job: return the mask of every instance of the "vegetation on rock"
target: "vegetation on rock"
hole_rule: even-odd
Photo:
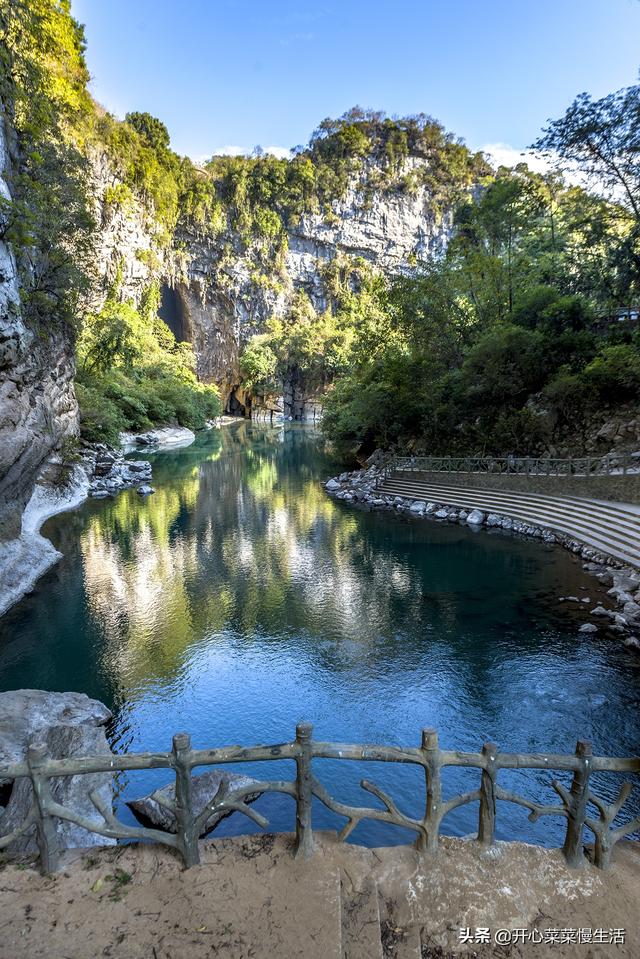
[[[344,450],[394,445],[431,452],[534,453],[565,444],[581,450],[591,422],[601,420],[626,403],[636,407],[640,393],[640,333],[636,322],[616,321],[616,309],[638,302],[640,287],[639,155],[640,87],[634,86],[593,103],[585,95],[578,98],[563,118],[553,123],[537,145],[554,151],[560,162],[582,171],[595,192],[567,184],[559,174],[535,175],[523,164],[512,170],[500,169],[478,194],[457,206],[455,235],[443,256],[420,268],[414,277],[393,280],[379,303],[394,336],[382,339],[379,349],[362,350],[327,398],[323,429]]]
[[[151,290],[144,299],[143,312],[138,312],[131,303],[109,298],[100,312],[88,319],[78,343],[78,368],[76,386],[80,406],[82,435],[88,440],[118,442],[118,433],[124,429],[143,430],[155,424],[175,422],[193,429],[200,429],[222,412],[216,386],[199,383],[196,376],[193,352],[188,344],[176,342],[170,330],[157,316],[157,290]]]
[[[585,177],[590,190],[568,183],[559,172],[538,175],[524,166],[496,171],[426,115],[397,119],[359,108],[321,123],[306,147],[296,147],[288,160],[256,151],[249,157],[214,157],[201,167],[173,153],[165,124],[146,112],[131,112],[120,122],[93,102],[88,93],[82,28],[72,19],[68,0],[6,0],[0,11],[0,98],[17,140],[12,158],[11,197],[0,206],[1,234],[13,243],[21,267],[24,317],[43,337],[58,326],[77,335],[79,397],[85,437],[113,439],[119,429],[172,421],[198,427],[220,409],[214,388],[197,383],[192,355],[158,318],[158,281],[170,258],[177,273],[185,238],[194,233],[213,240],[212,281],[224,288],[224,272],[241,257],[253,284],[289,302],[246,347],[241,362],[245,388],[256,394],[278,393],[284,380],[295,378],[308,392],[327,391],[324,430],[344,451],[392,444],[431,451],[535,453],[570,440],[579,447],[594,416],[637,400],[640,381],[640,336],[632,324],[608,322],[615,309],[635,302],[640,294],[640,87],[634,86],[597,101],[581,94],[563,117],[551,123],[536,145]],[[306,293],[287,288],[284,267],[288,241],[304,216],[318,215],[331,224],[347,191],[365,209],[373,195],[410,195],[421,188],[430,196],[433,216],[453,217],[453,236],[445,251],[398,277],[385,276],[369,263],[342,254],[318,264],[327,308],[316,309]],[[141,210],[152,245],[135,253],[148,270],[149,285],[132,300],[117,280],[93,277],[94,209],[90,163],[97,154],[108,159],[111,181],[99,198],[103,219],[119,211]]]

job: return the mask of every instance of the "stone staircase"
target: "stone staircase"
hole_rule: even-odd
[[[422,959],[422,949],[420,928],[411,922],[404,922],[396,916],[395,904],[384,899],[376,881],[367,876],[359,885],[346,868],[341,869],[341,904],[342,926],[341,959]]]
[[[468,509],[479,509],[486,513],[492,512],[548,529],[571,537],[601,553],[634,567],[640,567],[640,506],[570,496],[562,497],[541,494],[467,487],[448,482],[434,483],[422,478],[416,473],[396,471],[390,474],[376,490],[382,496],[396,496],[417,500],[431,501]]]

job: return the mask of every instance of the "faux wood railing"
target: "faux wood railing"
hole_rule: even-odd
[[[296,778],[292,781],[259,781],[259,792],[279,792],[293,797],[296,805],[296,857],[307,858],[313,854],[312,797],[347,820],[338,837],[344,841],[361,820],[370,819],[401,826],[417,833],[417,848],[430,855],[437,852],[442,820],[455,808],[478,801],[479,810],[477,841],[486,848],[494,843],[498,801],[513,803],[529,809],[530,822],[549,815],[566,817],[567,824],[563,850],[568,865],[578,868],[584,860],[583,833],[586,826],[594,836],[594,865],[607,868],[614,843],[640,828],[640,818],[613,826],[633,787],[624,782],[615,803],[606,803],[591,791],[591,779],[598,772],[640,774],[640,758],[593,757],[591,743],[579,741],[574,755],[502,753],[494,743],[485,744],[480,753],[440,750],[436,730],[423,729],[420,747],[345,744],[313,741],[311,724],[297,725],[295,741],[279,745],[192,750],[188,734],[175,735],[172,752],[91,756],[65,759],[48,759],[44,746],[31,746],[26,761],[0,768],[0,781],[28,777],[33,785],[33,801],[24,822],[11,833],[0,838],[0,850],[35,827],[42,871],[55,872],[59,857],[55,820],[61,818],[107,838],[154,841],[175,848],[187,868],[199,863],[198,838],[212,815],[237,810],[265,829],[269,822],[242,800],[257,790],[255,781],[233,791],[223,782],[209,804],[197,815],[192,806],[192,770],[197,766],[290,760],[296,763]],[[54,801],[49,782],[55,777],[158,768],[171,769],[175,775],[175,802],[163,803],[176,816],[176,834],[120,822],[94,791],[90,797],[101,819],[92,820]],[[426,789],[425,814],[419,819],[403,814],[391,797],[370,781],[362,780],[361,787],[379,799],[382,807],[354,807],[332,797],[314,774],[311,761],[324,759],[415,764],[424,770]],[[556,806],[539,805],[497,784],[500,770],[547,769],[574,773],[570,789],[553,779],[551,784],[560,799]],[[442,794],[442,770],[446,767],[472,767],[481,771],[478,788],[445,800]]]
[[[535,476],[591,476],[626,475],[632,469],[640,469],[640,460],[629,454],[621,455],[608,454],[600,457],[547,458],[505,456],[501,457],[413,456],[393,456],[386,460],[383,468],[385,475],[395,471],[426,472],[451,472],[505,474]]]

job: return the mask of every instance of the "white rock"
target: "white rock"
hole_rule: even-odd
[[[191,445],[195,440],[195,433],[186,427],[176,426],[170,426],[150,430],[144,433],[120,433],[120,443],[126,451],[142,446],[146,447],[150,446],[154,447],[153,452],[160,451],[164,449],[176,449]]]
[[[479,526],[483,524],[485,519],[485,514],[481,511],[477,509],[473,509],[469,514],[466,519],[467,524],[474,526]]]
[[[424,513],[426,509],[426,501],[416,501],[411,504],[410,511],[413,513]]]
[[[598,631],[598,627],[594,624],[590,623],[586,623],[579,627],[579,632],[584,633],[595,633]]]

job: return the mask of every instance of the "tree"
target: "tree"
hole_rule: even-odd
[[[592,188],[624,203],[635,219],[640,222],[640,84],[617,91],[595,102],[587,93],[579,94],[562,118],[550,122],[543,135],[533,145],[535,149],[555,154],[563,162],[574,166],[587,177]]]
[[[125,115],[125,121],[135,129],[147,142],[155,151],[161,153],[168,150],[170,146],[170,137],[166,126],[158,119],[147,112],[130,112]]]

